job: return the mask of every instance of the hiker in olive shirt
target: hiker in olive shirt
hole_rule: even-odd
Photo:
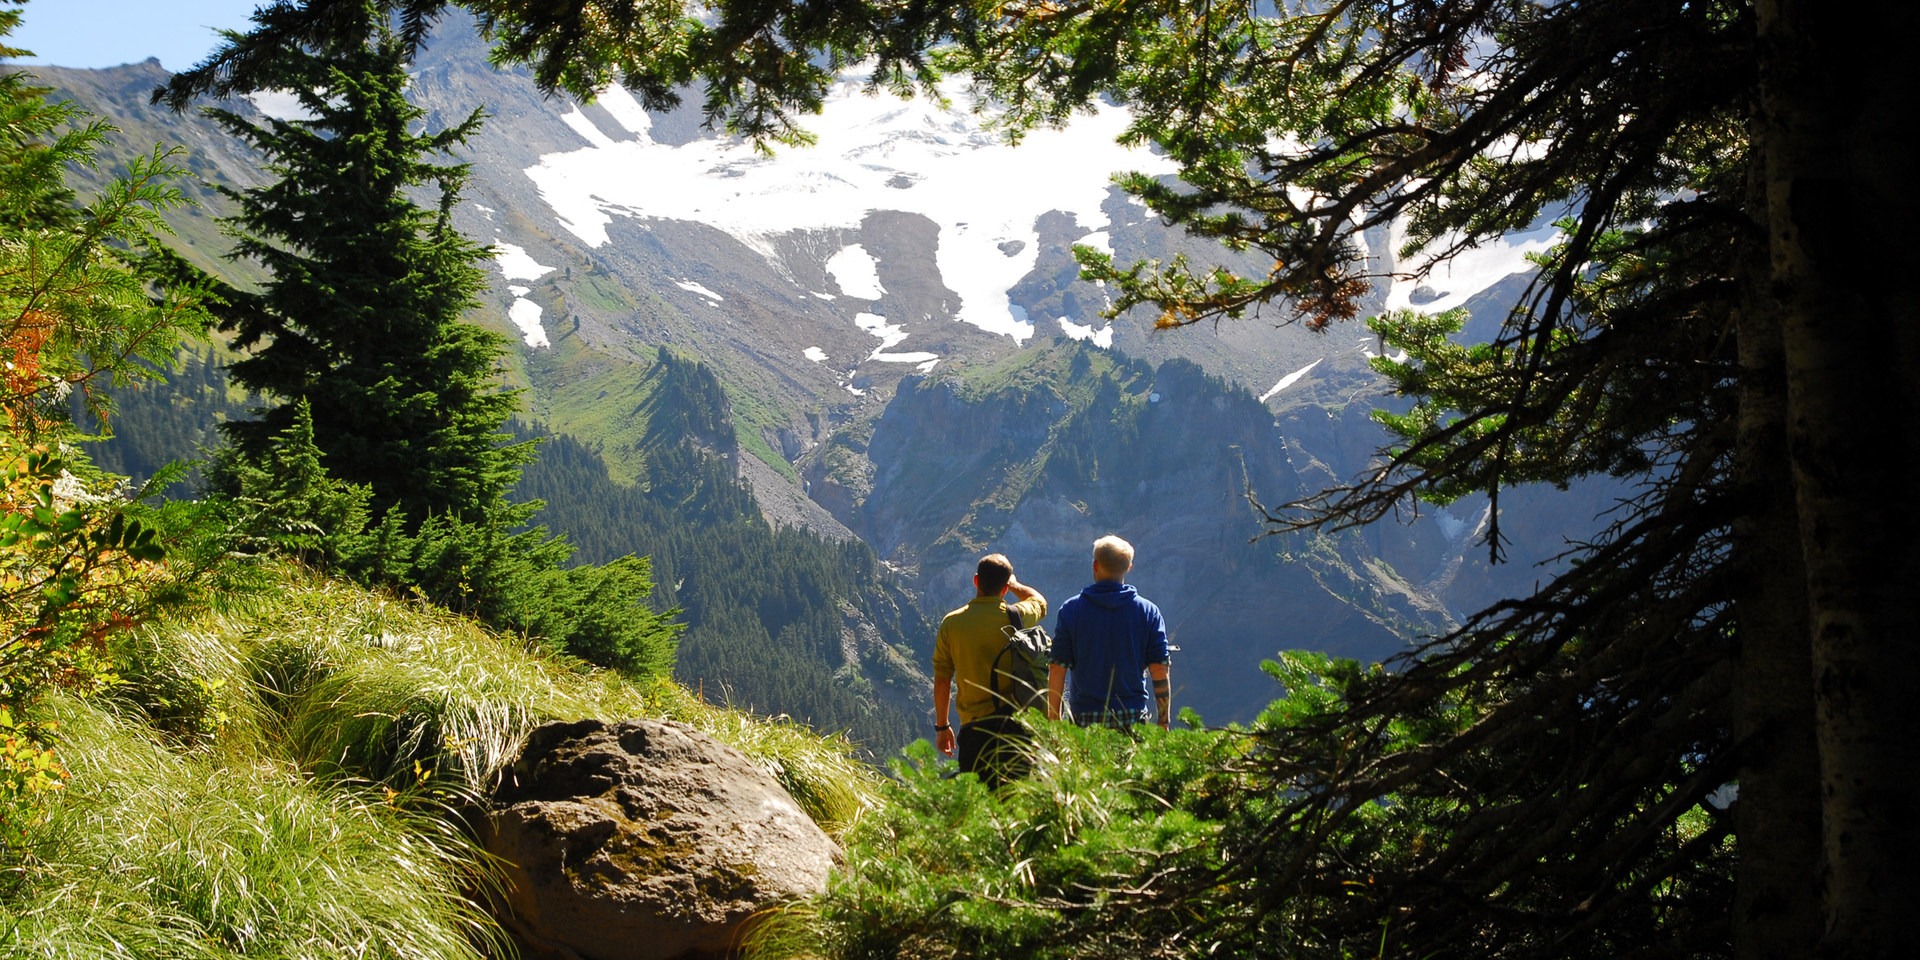
[[[1005,646],[1013,624],[1009,612],[1017,614],[1022,628],[1039,625],[1047,613],[1046,600],[1039,592],[1015,579],[1011,562],[1002,554],[990,554],[980,559],[974,579],[977,595],[966,606],[945,615],[937,632],[933,661],[936,745],[943,754],[954,755],[957,746],[961,772],[974,772],[992,787],[1018,773],[1017,746],[1027,731],[1012,716],[995,716],[995,700],[990,677],[993,660]],[[950,698],[959,711],[960,729],[957,739],[949,721]],[[1016,601],[1009,605],[1002,600],[1009,593]]]

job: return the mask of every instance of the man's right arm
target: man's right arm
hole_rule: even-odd
[[[1015,604],[1023,604],[1033,600],[1037,600],[1037,611],[1034,618],[1035,625],[1044,619],[1047,609],[1047,601],[1040,592],[1028,585],[1019,581],[1016,576],[1009,579],[1006,592],[1013,595]]]
[[[1064,605],[1057,619],[1049,655],[1050,662],[1049,669],[1048,718],[1056,720],[1061,718],[1066,676],[1073,659],[1073,640],[1070,622],[1070,610],[1075,604],[1070,598]]]
[[[1170,697],[1170,648],[1163,618],[1158,608],[1148,603],[1148,615],[1149,640],[1147,672],[1151,681],[1157,724],[1164,729],[1170,729],[1171,718]]]

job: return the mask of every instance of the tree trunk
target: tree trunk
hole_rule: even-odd
[[[1787,389],[1779,309],[1768,293],[1765,224],[1755,222],[1741,258],[1744,288],[1736,320],[1741,376],[1734,472],[1741,519],[1734,525],[1739,611],[1732,732],[1742,754],[1734,816],[1739,856],[1732,919],[1736,960],[1800,960],[1812,954],[1821,932],[1820,900],[1809,891],[1821,861],[1819,773],[1808,622],[1806,570],[1800,544],[1786,443]],[[1757,146],[1750,161],[1747,210],[1764,211],[1763,156]]]
[[[1821,758],[1825,930],[1819,953],[1856,960],[1910,955],[1912,905],[1920,900],[1920,825],[1910,781],[1920,765],[1920,741],[1908,727],[1916,682],[1916,542],[1909,441],[1920,395],[1915,262],[1912,156],[1902,148],[1912,106],[1906,49],[1920,22],[1913,4],[1841,5],[1822,0],[1761,0],[1759,50],[1773,293],[1779,298],[1788,377],[1788,437],[1802,547],[1807,566],[1817,737]]]

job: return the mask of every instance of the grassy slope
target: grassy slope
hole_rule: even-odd
[[[796,727],[710,707],[668,682],[643,687],[534,650],[443,611],[282,568],[248,594],[223,597],[209,609],[147,626],[118,645],[125,682],[109,696],[55,701],[65,734],[63,757],[75,776],[38,822],[23,822],[24,808],[0,808],[0,816],[22,829],[20,846],[0,850],[0,957],[470,957],[494,935],[489,921],[463,897],[481,875],[480,858],[438,812],[482,792],[531,727],[548,719],[647,716],[681,720],[734,745],[769,769],[826,828],[837,831],[872,800],[875,774],[850,758],[845,744]]]

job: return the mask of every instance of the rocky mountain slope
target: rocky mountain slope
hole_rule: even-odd
[[[984,550],[1002,550],[1057,603],[1084,585],[1090,541],[1112,530],[1139,545],[1138,585],[1167,608],[1181,652],[1176,697],[1212,720],[1245,718],[1274,692],[1253,665],[1283,647],[1311,647],[1369,659],[1386,656],[1538,574],[1528,564],[1589,527],[1593,496],[1508,520],[1516,563],[1489,569],[1474,541],[1485,507],[1467,504],[1354,534],[1265,538],[1249,497],[1274,505],[1362,471],[1384,436],[1366,417],[1382,387],[1366,363],[1379,345],[1357,327],[1318,334],[1268,318],[1160,333],[1146,311],[1102,320],[1105,291],[1077,278],[1072,244],[1110,248],[1120,259],[1223,256],[1169,232],[1107,182],[1115,169],[1165,170],[1162,159],[1111,144],[1126,118],[1113,108],[1010,148],[964,107],[867,96],[852,78],[811,124],[819,144],[767,154],[701,127],[693,112],[647,113],[619,90],[586,105],[542,98],[523,74],[491,70],[470,24],[450,22],[420,58],[414,96],[440,125],[483,107],[490,119],[466,154],[474,173],[456,219],[471,236],[494,245],[496,282],[478,319],[516,336],[513,378],[528,387],[529,417],[594,449],[612,481],[645,485],[659,443],[644,402],[660,349],[699,360],[717,382],[736,444],[685,438],[745,481],[773,525],[867,543],[919,598],[918,617],[934,617],[965,600],[970,563]],[[247,185],[262,175],[201,120],[146,107],[141,92],[164,79],[152,63],[102,71],[40,71],[124,128],[127,142],[185,142],[187,165],[206,180]],[[1370,306],[1452,307],[1512,275],[1547,234],[1472,253],[1447,271],[1380,285]],[[916,684],[928,637],[890,635],[855,615],[846,632],[873,641],[822,654],[856,674],[852,695]],[[218,263],[217,197],[182,223],[182,240],[202,263]],[[1387,266],[1396,237],[1369,236]],[[1517,496],[1508,511],[1537,510]]]

